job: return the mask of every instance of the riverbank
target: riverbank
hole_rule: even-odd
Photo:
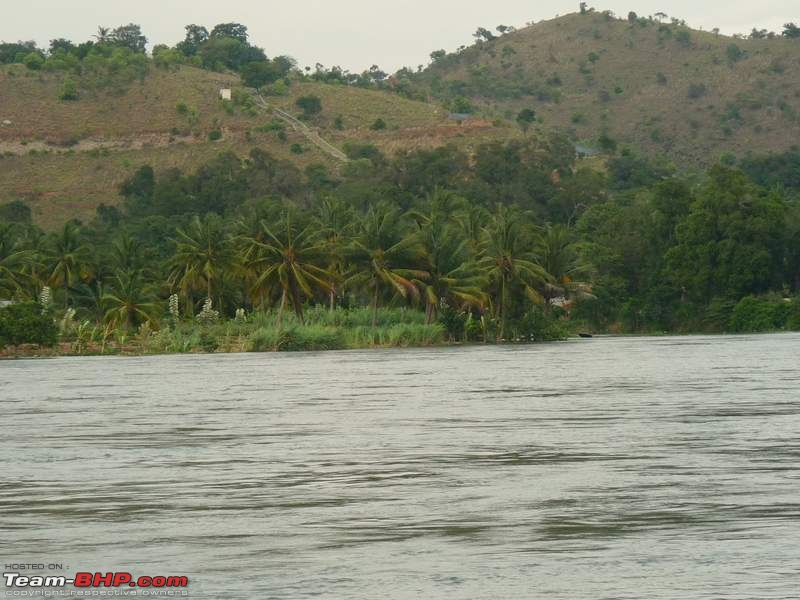
[[[495,342],[497,338],[494,322],[468,317],[440,318],[428,324],[425,313],[410,309],[379,309],[376,314],[370,309],[337,309],[332,311],[324,307],[315,307],[305,312],[302,322],[295,314],[272,311],[239,315],[236,319],[222,320],[218,318],[163,322],[157,331],[145,324],[133,332],[104,328],[86,321],[60,322],[58,340],[52,345],[22,344],[0,348],[0,358],[119,355],[131,356],[168,354],[315,351],[356,349],[446,346],[474,343]],[[514,329],[508,341],[549,341],[567,338],[567,330],[553,319],[546,319],[529,325],[524,330]]]

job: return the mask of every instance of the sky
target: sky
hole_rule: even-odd
[[[0,9],[0,41],[34,40],[46,47],[51,38],[64,37],[77,41],[89,39],[96,31],[98,25],[115,26],[132,22],[140,24],[150,43],[173,44],[183,38],[183,27],[191,22],[209,27],[221,22],[239,22],[248,26],[252,43],[265,49],[268,56],[287,54],[296,58],[301,67],[321,63],[327,67],[338,65],[352,71],[361,71],[376,63],[387,72],[428,63],[430,52],[440,48],[451,50],[473,41],[471,35],[479,26],[492,29],[501,24],[520,27],[531,21],[538,21],[577,11],[579,0],[283,0],[138,0],[131,2],[108,0],[39,0],[27,2],[13,2]],[[800,2],[796,0],[604,0],[603,5],[589,0],[589,6],[626,16],[631,10],[645,16],[660,12],[686,20],[690,26],[707,30],[718,27],[726,34],[749,32],[753,27],[779,31],[786,22],[800,22]]]

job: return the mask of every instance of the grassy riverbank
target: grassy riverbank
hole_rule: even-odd
[[[271,311],[242,315],[237,319],[204,321],[197,319],[173,322],[163,321],[158,331],[146,325],[133,332],[122,329],[112,329],[88,322],[69,319],[57,322],[58,331],[49,344],[32,344],[6,345],[0,352],[1,357],[170,354],[177,353],[311,351],[376,348],[441,346],[460,343],[495,341],[493,322],[455,315],[440,315],[438,320],[428,324],[424,312],[411,309],[383,308],[374,313],[368,308],[330,310],[321,306],[306,310],[302,324],[294,313]],[[553,320],[542,320],[525,330],[514,337],[513,341],[547,341],[566,337],[567,330]]]

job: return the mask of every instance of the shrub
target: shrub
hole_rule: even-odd
[[[77,85],[75,81],[71,79],[66,79],[63,84],[59,95],[59,99],[63,101],[76,101],[79,97]]]
[[[218,129],[213,129],[208,135],[209,142],[210,141],[216,141],[222,138],[222,132]]]
[[[731,331],[743,333],[750,332],[762,332],[783,329],[787,324],[792,306],[781,298],[774,300],[765,299],[749,296],[740,300],[734,309],[729,324]]]
[[[290,147],[290,151],[294,154],[301,154],[305,151],[304,150],[301,144],[297,143],[293,143]]]
[[[55,344],[57,337],[57,328],[52,318],[42,313],[42,308],[37,302],[14,304],[0,309],[0,345],[37,344],[47,346]]]
[[[295,103],[297,107],[301,109],[304,117],[309,118],[322,112],[322,104],[321,100],[318,96],[310,95],[304,96],[297,99]]]
[[[37,52],[32,52],[23,58],[23,63],[28,69],[33,70],[40,70],[43,66],[45,62],[41,54]]]
[[[176,112],[181,115],[185,115],[189,113],[189,108],[187,104],[183,102],[178,102],[176,105]]]
[[[11,222],[24,223],[32,223],[32,212],[29,206],[20,200],[16,200],[0,205],[0,220]]]
[[[378,118],[370,127],[370,129],[377,131],[386,129],[386,124],[384,120],[380,118]]]
[[[707,88],[705,84],[701,83],[693,83],[689,85],[688,94],[689,99],[699,99],[707,94]]]

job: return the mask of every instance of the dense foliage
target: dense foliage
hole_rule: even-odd
[[[67,223],[60,231],[45,234],[34,227],[18,205],[3,214],[20,216],[0,227],[0,295],[19,300],[37,300],[45,286],[53,290],[52,306],[75,312],[75,318],[122,331],[169,326],[178,315],[203,322],[271,311],[278,324],[291,313],[298,327],[314,305],[368,310],[375,322],[384,306],[419,310],[425,323],[439,323],[450,340],[545,339],[563,337],[566,327],[616,331],[747,331],[795,328],[800,324],[796,297],[800,284],[800,216],[795,153],[744,161],[741,169],[718,166],[699,179],[685,179],[625,152],[609,162],[608,172],[587,168],[563,139],[555,136],[479,146],[472,157],[453,147],[403,152],[390,158],[371,146],[348,146],[351,161],[337,174],[318,163],[303,171],[256,148],[246,158],[225,152],[192,173],[141,166],[122,184],[123,205],[101,206],[92,224]]]

